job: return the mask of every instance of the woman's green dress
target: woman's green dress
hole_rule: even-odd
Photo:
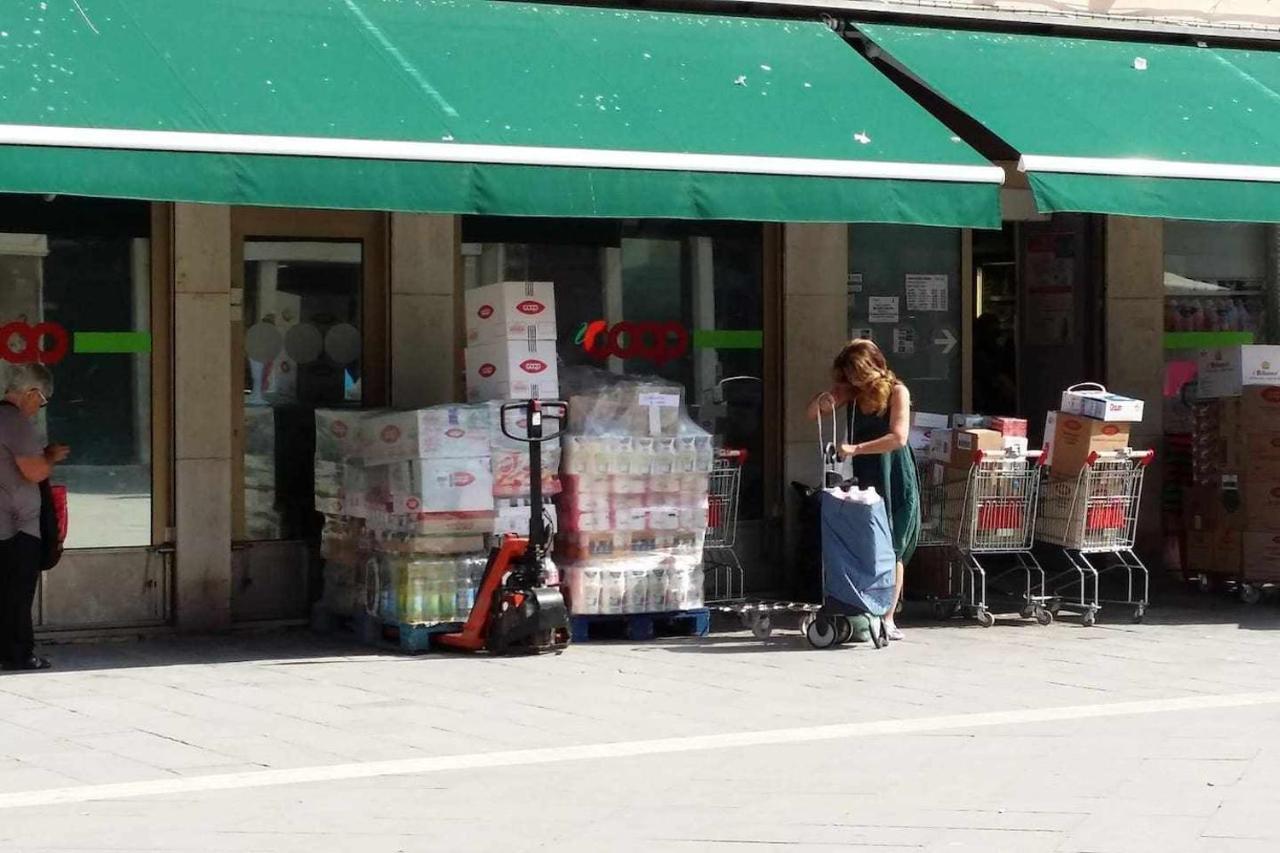
[[[885,502],[888,513],[895,553],[899,561],[905,565],[912,558],[918,542],[922,523],[921,518],[918,473],[912,448],[907,446],[887,453],[854,456],[852,460],[853,474],[861,487],[874,487]],[[888,414],[869,415],[857,410],[853,403],[848,408],[848,432],[852,443],[862,444],[882,437],[890,432]]]

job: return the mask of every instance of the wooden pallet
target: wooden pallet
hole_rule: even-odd
[[[312,629],[319,633],[350,637],[363,644],[380,648],[396,650],[406,654],[422,654],[435,648],[437,635],[459,631],[461,627],[460,623],[420,624],[384,621],[366,613],[348,614],[335,613],[317,604],[312,613]]]
[[[646,614],[581,614],[571,616],[571,627],[573,643],[604,639],[623,639],[634,642],[650,641],[657,636],[706,636],[710,628],[710,611],[705,608],[693,610]]]

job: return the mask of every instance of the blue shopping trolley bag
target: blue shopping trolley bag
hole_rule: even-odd
[[[829,612],[845,615],[865,614],[878,617],[884,616],[892,605],[894,596],[896,557],[885,503],[873,489],[835,487],[824,489],[821,498],[821,541],[824,587],[823,609]]]

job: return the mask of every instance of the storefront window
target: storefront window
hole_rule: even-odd
[[[913,406],[924,411],[948,413],[962,410],[961,363],[961,234],[958,230],[926,227],[858,224],[849,228],[848,322],[849,338],[871,338],[881,347],[895,372],[911,390]]]
[[[1270,226],[1254,224],[1169,221],[1164,228],[1166,366],[1164,425],[1166,434],[1186,434],[1191,432],[1191,405],[1198,349],[1242,342],[1267,343],[1268,239]]]
[[[68,548],[101,548],[151,545],[152,540],[150,294],[149,204],[77,199],[0,196],[0,323],[9,331],[0,354],[8,365],[36,359],[51,366],[56,392],[41,420],[49,439],[72,446],[72,456],[58,469],[54,479],[67,487],[69,518]],[[38,324],[44,324],[38,340],[32,336]]]
[[[592,366],[630,375],[660,376],[684,386],[689,413],[725,446],[747,448],[748,460],[743,476],[740,518],[753,521],[764,517],[763,468],[762,232],[760,226],[747,224],[526,220],[467,218],[463,228],[468,288],[500,281],[549,281],[555,283],[559,360],[563,368]],[[687,345],[663,347],[634,358],[596,358],[584,348],[584,333],[593,322],[611,328],[624,321],[642,328],[675,322],[687,335]]]
[[[317,532],[313,500],[314,411],[318,408],[360,407],[361,401],[361,292],[363,248],[359,241],[247,240],[244,245],[244,504],[245,534],[249,540],[304,539]]]

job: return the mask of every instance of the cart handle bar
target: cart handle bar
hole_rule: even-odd
[[[1016,454],[1020,457],[1035,461],[1037,467],[1041,467],[1046,463],[1046,458],[1042,450],[1029,450],[1022,454]],[[974,452],[973,465],[980,465],[988,455],[988,451],[979,450]],[[996,453],[992,453],[993,458],[1000,458],[1000,454]]]
[[[1121,451],[1114,451],[1114,457],[1136,463],[1141,467],[1147,467],[1155,460],[1155,449],[1139,450],[1126,449]],[[1112,454],[1103,454],[1093,450],[1086,461],[1086,467],[1092,467],[1099,459]]]
[[[564,430],[564,425],[568,415],[568,404],[562,401],[529,399],[503,404],[500,408],[500,427],[504,436],[511,440],[529,444],[542,443],[558,439]],[[512,412],[525,412],[528,418],[525,426],[525,435],[516,435],[510,430],[508,414]],[[557,425],[553,432],[544,432],[542,426],[544,420],[555,420]]]

